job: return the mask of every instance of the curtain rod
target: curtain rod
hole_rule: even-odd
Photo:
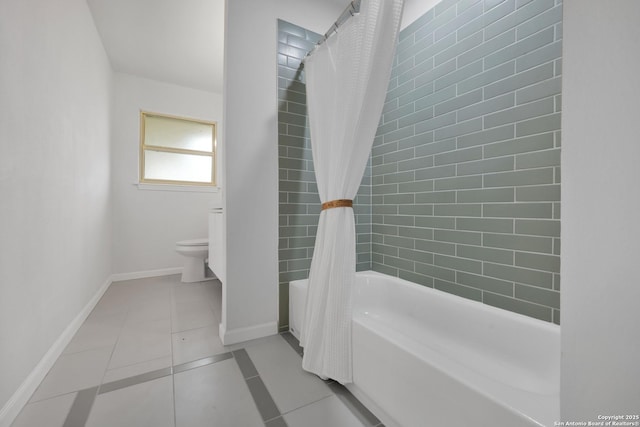
[[[353,0],[345,9],[338,18],[335,22],[324,35],[316,44],[314,48],[307,54],[305,58],[309,56],[313,51],[317,47],[323,43],[335,32],[337,32],[338,28],[342,25],[351,17],[360,11],[361,0]]]

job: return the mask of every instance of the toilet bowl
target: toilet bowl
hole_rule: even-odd
[[[205,261],[208,256],[208,238],[201,238],[197,239],[178,241],[176,244],[176,251],[184,256],[184,263],[181,281],[186,283],[210,280],[211,278],[206,276],[206,268]]]

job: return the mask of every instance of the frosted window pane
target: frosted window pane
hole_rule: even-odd
[[[168,147],[211,152],[213,149],[213,125],[160,116],[145,115],[145,144],[162,147]]]
[[[205,156],[160,152],[145,150],[145,179],[198,182],[209,183],[212,181],[212,157]]]

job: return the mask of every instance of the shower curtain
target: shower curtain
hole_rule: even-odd
[[[352,382],[351,349],[352,289],[355,278],[355,221],[350,202],[356,195],[366,166],[380,118],[388,86],[401,18],[403,0],[362,0],[360,12],[352,17],[305,59],[305,67],[309,120],[313,158],[318,189],[323,208],[321,212],[309,277],[309,286],[304,321],[301,333],[301,344],[304,348],[303,368],[323,378],[331,378],[343,384]]]

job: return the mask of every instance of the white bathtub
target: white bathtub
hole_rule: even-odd
[[[353,384],[348,385],[349,390],[388,426],[417,427],[481,426],[492,427],[551,426],[560,418],[559,405],[560,328],[556,325],[517,314],[375,272],[359,272],[356,278],[353,323]],[[308,280],[290,282],[290,324],[292,333],[299,338]]]

